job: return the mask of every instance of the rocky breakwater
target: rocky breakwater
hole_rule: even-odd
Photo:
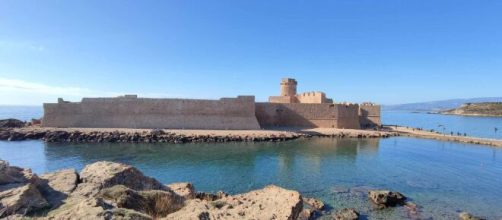
[[[17,219],[32,217],[39,219],[205,219],[297,219],[303,208],[302,196],[297,192],[271,185],[261,189],[242,194],[234,195],[220,194],[211,196],[207,193],[197,193],[192,185],[188,183],[179,183],[164,185],[152,178],[145,176],[135,168],[124,164],[109,162],[98,162],[88,165],[79,174],[74,170],[64,170],[39,176],[33,174],[30,170],[11,166],[6,161],[0,161],[0,218]]]
[[[38,128],[34,129],[30,128],[19,129],[11,128],[4,128],[0,130],[0,140],[14,141],[33,140],[42,140],[46,142],[59,143],[174,143],[178,144],[185,143],[213,143],[236,142],[277,142],[291,140],[303,137],[311,137],[307,134],[291,133],[286,134],[282,133],[265,135],[241,135],[237,134],[215,135],[196,135],[198,134],[189,135],[166,131],[158,129],[153,130],[131,131],[118,130],[110,131],[82,131],[70,129],[48,129]]]

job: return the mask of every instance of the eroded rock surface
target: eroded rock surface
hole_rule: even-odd
[[[10,215],[17,214],[21,214],[23,215],[41,209],[48,207],[49,203],[45,199],[38,190],[35,184],[31,183],[28,183],[23,185],[5,190],[0,189],[0,217],[4,217]]]
[[[177,194],[188,200],[189,199],[194,199],[196,195],[196,192],[194,187],[193,184],[186,182],[182,182],[184,183],[174,183],[166,185],[169,188]]]
[[[185,198],[171,191],[152,190],[142,191],[136,191],[128,188],[122,185],[117,185],[112,187],[102,190],[99,197],[116,207],[121,208],[132,209],[139,212],[147,214],[156,218],[166,216],[167,214],[175,212],[183,207]]]
[[[302,198],[298,192],[284,189],[276,186],[271,185],[259,190],[233,196],[227,196],[214,201],[209,201],[197,199],[191,200],[187,202],[186,206],[177,212],[168,215],[166,219],[297,219],[303,207]]]
[[[140,171],[133,167],[128,165],[111,162],[103,161],[101,162],[97,162],[86,166],[80,174],[80,180],[81,182],[76,189],[74,193],[84,196],[93,196],[99,193],[102,189],[118,185],[122,185],[135,190],[165,190],[168,188],[153,178],[144,176]]]
[[[311,219],[316,210],[323,209],[323,203],[314,199],[303,199],[298,192],[271,185],[264,188],[237,195],[231,195],[221,192],[216,194],[196,192],[194,186],[189,183],[176,183],[164,185],[152,178],[144,176],[140,171],[133,167],[124,164],[109,162],[97,162],[86,166],[79,175],[75,170],[69,169],[46,174],[38,177],[29,170],[10,166],[6,161],[0,161],[0,214],[0,218],[19,219],[34,217],[38,219],[133,219],[141,220],[164,219]],[[303,209],[304,202],[309,204],[310,209]]]

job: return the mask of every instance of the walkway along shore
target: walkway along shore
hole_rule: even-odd
[[[46,142],[63,143],[211,143],[234,142],[276,142],[292,140],[300,138],[323,137],[346,138],[385,138],[397,136],[404,136],[457,142],[464,143],[502,147],[502,140],[491,139],[463,136],[448,135],[412,128],[396,126],[385,126],[378,130],[333,129],[329,128],[303,129],[273,130],[189,130],[157,129],[126,129],[104,128],[45,128],[37,126],[28,126],[19,128],[0,128],[0,140],[14,141],[31,140],[42,140]]]

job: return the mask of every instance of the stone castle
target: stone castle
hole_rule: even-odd
[[[269,96],[269,102],[255,102],[255,96],[239,96],[235,98],[224,98],[217,100],[139,98],[135,95],[128,95],[112,98],[83,98],[81,102],[67,102],[60,98],[57,103],[44,103],[44,114],[42,122],[43,127],[76,127],[99,128],[136,128],[195,129],[246,130],[269,128],[334,128],[357,129],[381,126],[380,113],[380,106],[369,103],[358,104],[344,103],[335,103],[322,92],[309,92],[297,94],[297,80],[286,78],[281,81],[281,96]]]

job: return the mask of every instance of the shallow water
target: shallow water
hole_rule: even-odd
[[[31,168],[38,173],[73,167],[79,170],[86,164],[101,160],[108,160],[126,163],[137,167],[147,175],[152,176],[165,183],[184,181],[193,182],[199,191],[215,191],[222,190],[232,194],[244,192],[271,184],[300,191],[305,196],[320,198],[334,210],[346,207],[354,207],[362,211],[364,217],[372,219],[397,219],[410,217],[406,208],[395,208],[382,211],[372,211],[366,196],[367,189],[388,189],[400,191],[421,207],[419,215],[411,217],[442,219],[456,219],[459,211],[463,210],[492,219],[500,219],[502,214],[502,149],[482,146],[402,137],[385,139],[342,139],[318,138],[276,143],[182,144],[48,144],[38,141],[10,142],[0,142],[0,158],[10,161],[14,165]]]
[[[382,121],[384,124],[408,126],[412,127],[421,128],[428,130],[433,129],[439,132],[450,134],[451,132],[464,134],[465,133],[469,136],[489,138],[502,139],[502,117],[486,117],[468,116],[448,115],[420,113],[415,113],[404,111],[382,111]]]

